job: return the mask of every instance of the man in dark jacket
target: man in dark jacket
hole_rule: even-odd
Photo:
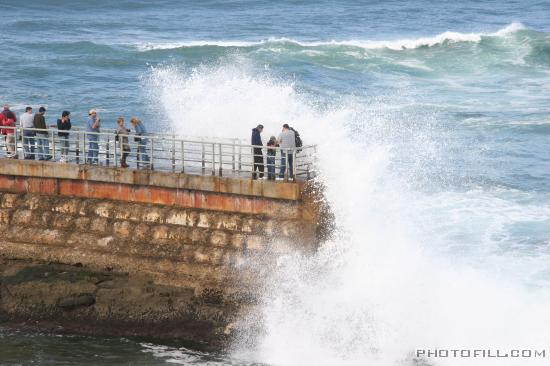
[[[252,129],[251,145],[256,146],[261,146],[259,147],[253,147],[254,164],[253,169],[252,179],[256,179],[257,175],[256,171],[259,170],[259,178],[262,179],[264,175],[264,165],[263,148],[262,150],[263,144],[261,138],[261,134],[263,130],[264,126],[260,124],[257,127]]]
[[[58,135],[61,147],[61,155],[60,162],[65,163],[68,161],[69,149],[70,145],[69,138],[69,132],[62,132],[71,130],[72,125],[71,124],[70,115],[70,111],[63,111],[61,118],[57,120]]]
[[[49,153],[49,134],[46,123],[44,115],[46,113],[46,109],[43,107],[39,107],[39,113],[35,114],[33,122],[35,129],[39,129],[36,131],[37,149],[38,153],[35,155],[39,156],[38,160],[49,160],[53,157]]]

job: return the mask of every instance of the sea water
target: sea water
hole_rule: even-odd
[[[133,339],[46,335],[0,330],[0,364],[158,365],[163,364],[238,365],[413,365],[418,350],[487,349],[498,351],[546,349],[546,358],[426,358],[429,365],[543,365],[550,357],[550,3],[546,1],[316,1],[161,1],[0,0],[1,77],[0,100],[21,113],[26,105],[47,106],[47,120],[53,122],[65,109],[71,111],[73,124],[84,124],[87,109],[97,108],[106,126],[113,125],[117,116],[140,116],[150,131],[170,130],[181,135],[249,138],[250,129],[259,123],[265,124],[264,140],[278,133],[283,122],[298,128],[305,143],[318,145],[320,170],[318,179],[326,186],[326,198],[335,215],[336,231],[314,257],[282,257],[270,281],[271,291],[261,295],[265,334],[255,340],[239,339],[224,353],[205,353],[179,343]]]

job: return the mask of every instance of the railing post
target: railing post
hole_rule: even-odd
[[[78,131],[76,135],[77,136],[76,145],[76,149],[75,153],[76,157],[76,163],[79,164],[80,162],[80,134]]]
[[[151,154],[149,164],[149,169],[153,170],[154,168],[153,161],[154,163],[154,138],[151,138],[151,146],[150,150]]]
[[[240,175],[242,168],[242,146],[243,145],[239,144],[238,159],[238,171]]]
[[[290,167],[289,166],[289,155],[288,150],[286,150],[285,155],[285,173],[284,177],[285,181],[288,181],[289,171]]]
[[[232,167],[233,175],[235,172],[236,164],[235,147],[235,140],[233,140],[232,147]]]
[[[85,164],[88,163],[86,153],[87,134],[86,131],[85,133],[84,131],[83,140],[83,159]]]
[[[142,154],[140,150],[140,145],[141,141],[137,141],[137,145],[136,142],[136,137],[134,137],[134,143],[136,147],[136,165],[137,169],[140,169],[141,165]]]
[[[110,139],[109,135],[107,135],[106,148],[106,165],[109,166],[110,166]]]
[[[292,168],[292,179],[295,180],[296,180],[297,174],[296,168],[297,164],[297,150],[295,147],[293,151]]]
[[[51,131],[51,142],[52,140],[51,148],[52,152],[51,150],[52,161],[55,161],[55,151],[56,147],[54,134],[53,131],[49,130],[48,131],[48,135]]]
[[[175,154],[175,137],[176,136],[172,135],[172,151],[171,149],[172,157],[172,172],[175,172],[176,161]]]
[[[216,175],[215,166],[215,143],[212,143],[212,176],[214,176]]]
[[[202,151],[202,173],[204,176],[205,172],[205,145],[203,141],[201,141]]]
[[[114,140],[114,166],[117,167],[118,167],[118,155],[117,148],[116,137]],[[123,136],[119,135],[119,144],[122,151],[122,137]]]
[[[223,164],[222,146],[222,144],[220,143],[218,144],[219,148],[219,174],[220,178],[222,176]]]
[[[181,172],[184,173],[185,171],[185,154],[184,150],[185,146],[184,147],[184,142],[182,139],[181,144],[181,155],[182,167]]]
[[[14,146],[14,154],[15,158],[19,158],[18,149],[18,129],[16,126],[14,129],[14,139],[15,137]]]

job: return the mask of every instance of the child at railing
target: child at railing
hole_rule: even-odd
[[[275,180],[275,171],[276,151],[278,151],[274,148],[278,147],[277,140],[275,136],[271,136],[268,142],[267,143],[267,160],[268,180]]]

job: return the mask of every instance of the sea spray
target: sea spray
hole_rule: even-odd
[[[394,138],[386,142],[378,129],[383,127],[393,137],[400,125],[361,121],[361,133],[381,136],[378,141],[369,140],[366,146],[348,134],[359,121],[366,106],[334,105],[318,109],[315,97],[296,91],[293,83],[257,71],[236,59],[227,64],[206,65],[190,70],[167,67],[155,69],[152,76],[158,100],[178,132],[229,137],[246,136],[250,128],[259,122],[265,124],[267,134],[275,134],[284,121],[300,129],[307,143],[317,143],[319,148],[320,179],[326,188],[326,196],[336,216],[337,234],[333,240],[323,243],[317,255],[310,257],[293,256],[282,258],[272,278],[268,278],[270,291],[264,294],[262,309],[265,335],[257,340],[254,359],[274,365],[322,364],[385,365],[412,362],[416,349],[444,347],[465,348],[495,347],[505,349],[544,346],[550,332],[544,325],[550,320],[547,309],[550,304],[549,291],[528,289],[515,282],[499,280],[498,275],[471,267],[456,251],[447,257],[437,248],[447,243],[430,229],[444,219],[446,207],[434,214],[426,216],[430,193],[414,192],[395,175],[396,156],[400,156],[402,147]],[[489,359],[467,359],[468,364],[522,364],[518,360],[509,358],[496,361]],[[429,364],[454,365],[465,360],[443,359],[429,360]],[[428,142],[435,137],[421,129],[422,140]],[[421,171],[427,167],[416,164],[415,169]],[[384,120],[384,113],[378,113],[377,118]],[[418,145],[421,154],[426,146]]]

